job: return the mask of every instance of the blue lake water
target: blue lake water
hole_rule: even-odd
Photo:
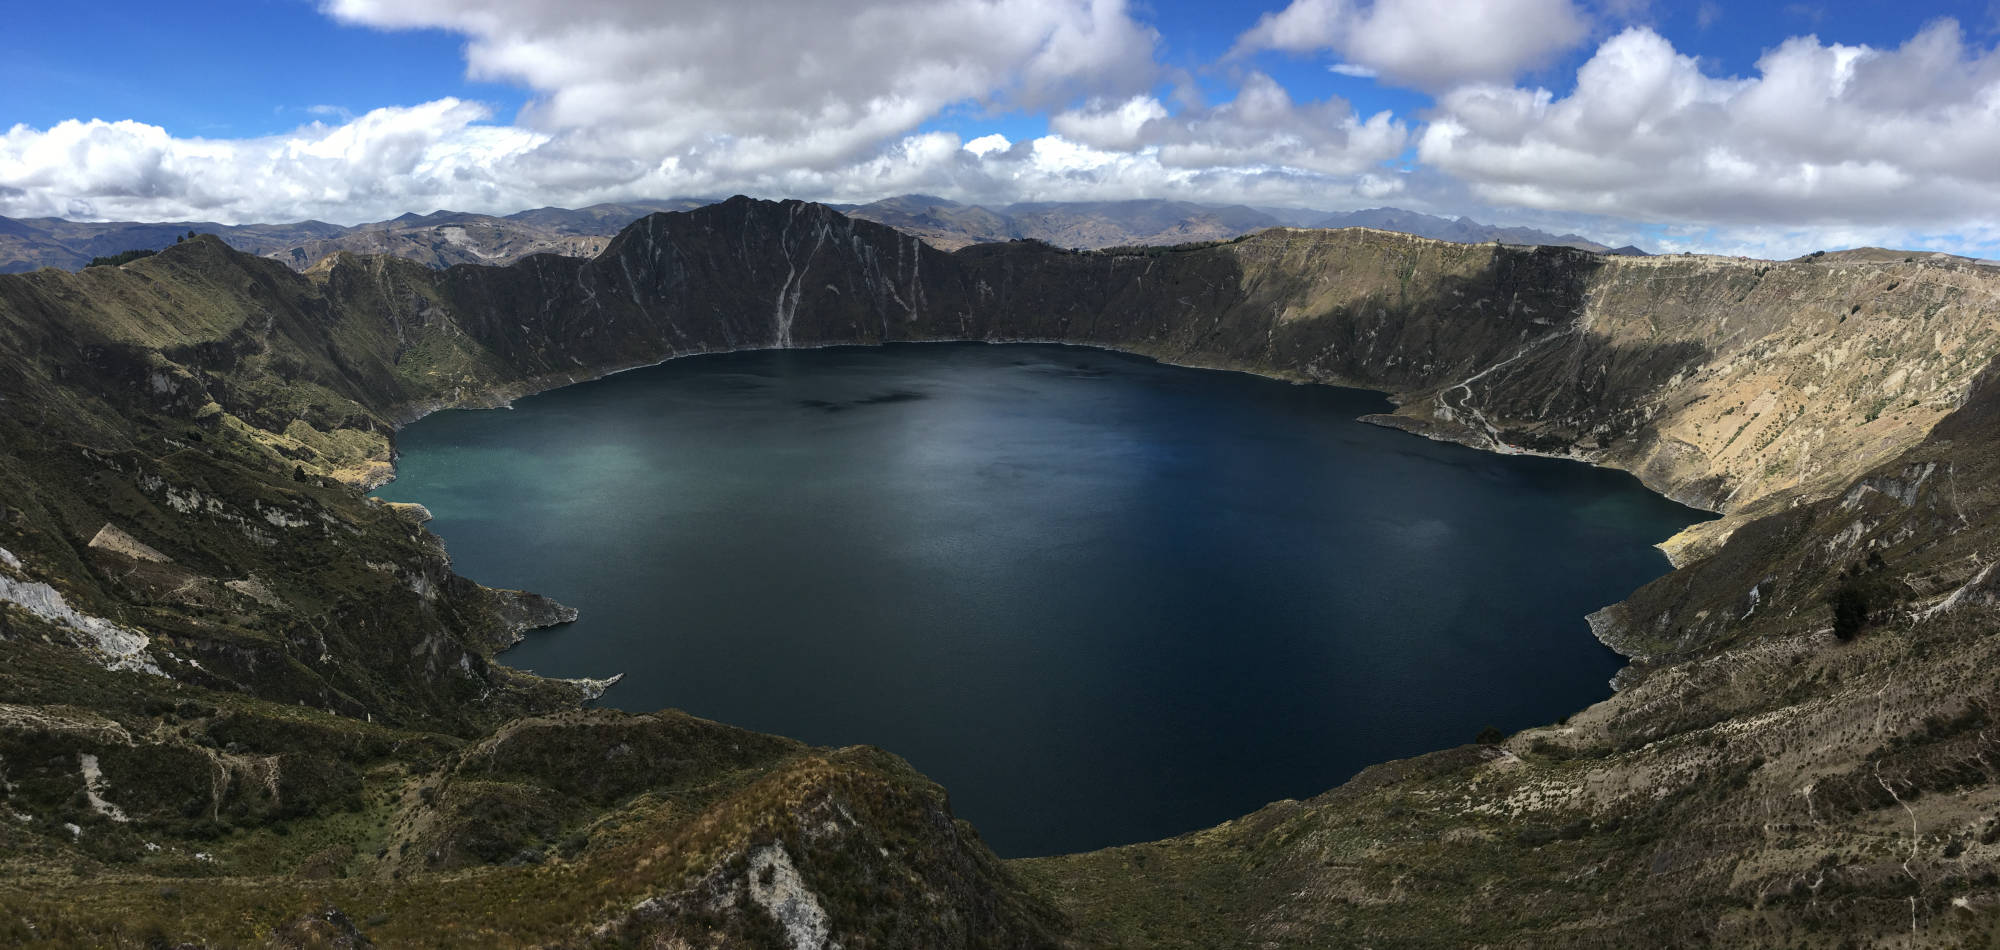
[[[950,790],[954,808],[1004,857],[1060,853],[1170,836],[1239,816],[1277,799],[1316,796],[1372,763],[1465,743],[1487,724],[1507,730],[1551,722],[1604,697],[1621,659],[1593,639],[1583,617],[1669,569],[1652,545],[1705,515],[1646,492],[1633,477],[1572,462],[1488,454],[1354,421],[1389,404],[1374,393],[1172,367],[1109,352],[1041,345],[929,344],[698,356],[524,399],[511,411],[438,412],[399,434],[399,477],[378,495],[427,505],[460,573],[490,585],[536,590],[583,610],[578,623],[532,634],[502,660],[549,676],[627,676],[602,702],[631,711],[666,708],[827,745],[875,744],[900,755]]]

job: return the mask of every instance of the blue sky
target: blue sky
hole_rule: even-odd
[[[603,0],[243,0],[204,4],[200,16],[160,15],[158,4],[17,5],[0,52],[0,215],[90,218],[361,221],[444,207],[502,212],[538,205],[730,192],[856,201],[916,190],[974,202],[1152,197],[1341,209],[1385,205],[1568,230],[1655,247],[1780,255],[1852,243],[1895,243],[1994,256],[2000,252],[2000,2],[1735,4],[1661,0],[1298,0],[1245,5],[1119,0],[742,0],[726,5]]]
[[[46,128],[66,119],[134,119],[159,125],[178,136],[242,137],[284,132],[316,117],[306,109],[324,104],[359,111],[453,96],[490,101],[508,115],[529,97],[527,90],[506,83],[467,81],[460,37],[441,30],[383,31],[336,23],[305,0],[248,0],[207,4],[210,15],[163,15],[157,3],[21,4],[9,13],[10,29],[0,34],[0,122]]]

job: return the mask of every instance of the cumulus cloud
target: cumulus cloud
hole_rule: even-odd
[[[1548,64],[1556,55],[1576,47],[1589,33],[1588,21],[1572,0],[1372,0],[1293,0],[1285,9],[1265,15],[1237,40],[1234,50],[1238,55],[1268,49],[1302,53],[1332,50],[1345,59],[1343,72],[1373,74],[1388,82],[1433,91],[1471,82],[1508,82],[1525,71]]]
[[[992,152],[1004,152],[1012,147],[1012,143],[1005,135],[994,133],[979,137],[964,143],[963,149],[977,156],[983,156]]]
[[[1102,148],[1130,148],[1139,144],[1142,134],[1148,123],[1167,118],[1169,113],[1159,100],[1149,95],[1139,95],[1117,104],[1107,104],[1101,99],[1091,101],[1082,108],[1058,113],[1050,118],[1050,127],[1060,135]]]
[[[1379,203],[1403,194],[1404,182],[1395,175],[1376,172],[1332,175],[1292,166],[1269,163],[1239,164],[1200,164],[1175,161],[1171,149],[1156,146],[1132,150],[1103,149],[1052,134],[1023,143],[1008,152],[990,155],[959,183],[969,198],[991,202],[1111,200],[1161,198],[1201,202],[1303,207],[1348,207],[1358,203]]]
[[[1604,213],[1656,221],[1773,227],[1853,225],[1923,227],[1991,219],[2000,209],[2000,53],[1968,49],[1957,23],[1943,19],[1894,50],[1821,43],[1816,37],[1792,38],[1763,55],[1752,78],[1715,77],[1648,28],[1631,28],[1606,41],[1578,74],[1574,92],[1560,99],[1544,89],[1485,86],[1457,89],[1440,97],[1438,112],[1419,139],[1419,160],[1470,185],[1478,196],[1498,204]]]
[[[17,124],[0,137],[0,211],[13,216],[54,215],[87,218],[262,220],[319,216],[352,219],[352,208],[382,209],[451,201],[487,206],[498,198],[494,171],[538,147],[547,137],[524,129],[474,124],[490,116],[486,106],[445,98],[413,107],[378,109],[339,125],[312,124],[285,135],[243,140],[175,138],[160,127],[133,121],[66,121],[44,131]]]
[[[1365,173],[1402,153],[1409,136],[1407,126],[1384,110],[1363,121],[1346,101],[1336,98],[1299,105],[1280,84],[1263,73],[1252,72],[1245,77],[1233,100],[1214,107],[1191,106],[1172,116],[1158,100],[1141,96],[1116,105],[1097,104],[1053,117],[1050,126],[1063,136],[1097,148],[1118,149],[1147,148],[1165,168],[1250,167],[1281,168],[1333,176],[1349,176]]]
[[[573,206],[643,197],[744,193],[860,202],[911,191],[989,202],[1173,197],[1188,200],[1310,205],[1380,199],[1399,191],[1403,182],[1365,169],[1402,148],[1408,132],[1385,113],[1361,122],[1343,105],[1292,106],[1267,94],[1178,117],[1147,120],[1145,138],[1110,149],[1053,134],[1015,143],[996,133],[965,141],[951,132],[919,132],[892,138],[842,164],[734,168],[676,154],[660,159],[611,152],[578,158],[578,141],[563,134],[486,124],[488,109],[455,99],[371,112],[342,125],[310,124],[285,135],[243,140],[176,138],[160,127],[136,122],[68,121],[44,131],[18,125],[0,136],[0,215],[89,219],[284,221],[308,218],[353,223],[442,208],[500,213],[549,204]]]
[[[1251,74],[1234,100],[1213,108],[1189,102],[1176,114],[1145,90],[1159,80],[1153,30],[1132,18],[1123,0],[845,0],[820,4],[781,0],[663,4],[633,0],[330,0],[326,10],[344,21],[387,29],[440,28],[465,34],[469,74],[527,85],[536,96],[516,117],[498,117],[479,104],[450,99],[347,117],[331,107],[309,110],[325,118],[284,135],[240,140],[181,138],[142,122],[65,122],[44,131],[17,125],[0,140],[0,214],[243,221],[315,218],[350,223],[439,208],[500,212],[546,204],[577,205],[642,197],[745,193],[866,201],[904,190],[984,200],[1165,196],[1284,200],[1394,191],[1401,183],[1371,170],[1406,147],[1409,129],[1386,113],[1362,120],[1341,100],[1300,104],[1262,74]],[[918,130],[925,121],[968,102],[1013,109],[1058,103],[1050,135],[1025,141]]]
[[[464,34],[469,73],[528,86],[534,98],[517,116],[453,98],[350,115],[334,105],[306,109],[319,119],[282,135],[248,139],[183,138],[143,121],[78,121],[0,131],[0,215],[107,219],[269,221],[315,218],[347,224],[442,208],[492,212],[650,197],[750,194],[859,202],[914,191],[980,202],[1162,198],[1339,209],[1383,202],[1657,247],[1788,254],[1847,243],[1914,244],[1994,253],[2000,217],[2000,53],[1969,41],[1954,21],[1937,21],[1897,48],[1840,45],[1800,36],[1769,49],[1749,77],[1713,75],[1658,34],[1639,26],[1603,40],[1566,94],[1515,85],[1517,74],[1577,42],[1587,27],[1573,0],[1295,0],[1242,35],[1238,48],[1333,52],[1327,68],[1440,91],[1422,118],[1360,113],[1340,98],[1301,101],[1269,76],[1236,62],[1234,98],[1211,105],[1181,86],[1167,96],[1154,35],[1121,0],[837,0],[740,0],[729,5],[590,0],[329,0],[336,17],[380,28],[441,28]],[[1025,136],[925,130],[938,115],[977,116],[981,107],[1049,113],[1049,133]]]
[[[562,132],[580,159],[596,153],[677,155],[683,165],[725,166],[747,172],[784,167],[829,168],[855,159],[961,101],[1038,107],[1084,94],[1131,95],[1155,79],[1155,31],[1132,18],[1123,0],[737,0],[727,3],[590,0],[329,0],[326,11],[343,21],[383,28],[440,28],[467,35],[468,72],[475,78],[520,83],[538,94],[516,121],[540,131]]]
[[[1254,27],[1240,36],[1235,45],[1235,52],[1246,52],[1264,49],[1274,49],[1292,52],[1313,52],[1332,47],[1341,39],[1345,29],[1351,24],[1355,10],[1350,0],[1293,0],[1284,9],[1262,15]]]

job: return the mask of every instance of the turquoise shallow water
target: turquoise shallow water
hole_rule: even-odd
[[[1649,493],[1628,475],[1555,460],[1491,455],[1353,421],[1388,405],[1378,394],[1164,366],[1124,355],[1044,345],[928,344],[690,357],[521,400],[513,411],[439,412],[400,433],[399,478],[377,494],[428,506],[460,572],[487,584],[536,590],[583,610],[578,623],[530,635],[504,661],[555,676],[627,675],[603,702],[634,711],[667,707],[825,745],[875,744],[903,756],[949,789],[955,806],[1004,857],[1056,853],[1164,837],[1238,816],[1275,799],[1315,796],[1375,762],[1467,742],[1486,724],[1509,730],[1552,721],[1606,696],[1621,659],[1592,639],[1583,617],[1669,569],[1652,545],[1704,515]]]

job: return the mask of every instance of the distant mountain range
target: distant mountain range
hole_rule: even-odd
[[[1491,226],[1462,217],[1455,219],[1392,208],[1339,212],[1153,200],[1102,202],[1036,202],[1012,204],[993,209],[925,195],[906,195],[862,205],[833,205],[851,216],[890,225],[948,251],[971,244],[1027,238],[1041,240],[1062,247],[1095,248],[1135,245],[1167,245],[1210,240],[1223,240],[1262,229],[1281,226],[1315,228],[1368,227],[1463,243],[1503,242],[1508,244],[1573,246],[1603,253],[1644,254],[1634,246],[1615,249],[1576,234],[1556,234],[1528,228]]]
[[[73,270],[86,266],[91,259],[133,249],[160,250],[191,231],[214,234],[238,250],[278,259],[300,271],[335,251],[390,254],[441,267],[462,263],[504,264],[538,252],[593,257],[621,227],[651,212],[689,209],[712,203],[704,198],[594,205],[583,209],[542,208],[501,216],[445,211],[425,215],[407,214],[390,220],[346,227],[319,221],[234,226],[195,221],[151,223],[125,222],[84,223],[55,218],[17,219],[0,218],[0,273],[22,272],[50,266]]]
[[[540,208],[503,216],[444,211],[352,226],[307,221],[284,224],[224,225],[211,222],[74,222],[58,218],[0,219],[0,274],[50,267],[79,270],[93,259],[135,249],[158,250],[191,231],[215,234],[237,249],[280,260],[300,271],[336,251],[396,255],[439,268],[461,263],[504,264],[538,253],[593,257],[627,224],[652,212],[688,210],[715,202],[705,197],[600,204],[580,209]],[[1637,247],[1611,248],[1575,234],[1558,235],[1529,228],[1502,227],[1390,208],[1337,212],[1154,200],[1018,203],[992,208],[923,195],[906,195],[860,205],[832,205],[851,216],[891,226],[947,251],[978,243],[1033,239],[1064,247],[1091,248],[1138,245],[1167,245],[1225,239],[1276,226],[1331,228],[1362,226],[1458,242],[1565,245],[1606,253],[1643,254]]]

